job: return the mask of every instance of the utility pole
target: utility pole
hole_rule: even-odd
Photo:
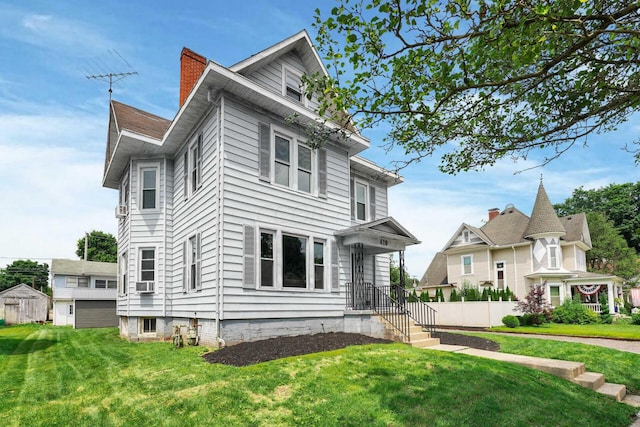
[[[84,260],[87,261],[88,257],[88,245],[89,233],[87,232],[85,233],[84,256]]]

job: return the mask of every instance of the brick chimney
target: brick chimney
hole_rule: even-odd
[[[185,47],[182,50],[180,60],[180,94],[179,107],[183,107],[182,106],[204,70],[207,62],[206,58]]]
[[[494,218],[499,215],[500,212],[498,208],[493,208],[488,210],[489,220],[490,221]]]

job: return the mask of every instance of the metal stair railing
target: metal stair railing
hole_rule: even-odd
[[[436,310],[420,300],[410,302],[410,292],[399,285],[385,286],[376,286],[367,282],[359,284],[347,283],[347,307],[358,310],[372,310],[382,317],[395,329],[410,341],[410,319],[433,335],[435,331],[435,320]]]

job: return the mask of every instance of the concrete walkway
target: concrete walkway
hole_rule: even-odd
[[[558,341],[580,343],[591,345],[599,346],[616,350],[640,354],[640,341],[633,341],[613,339],[579,337],[547,335],[529,334],[509,333],[491,332],[485,331],[477,331],[483,333],[530,338],[544,339]],[[448,330],[442,330],[445,332],[463,333],[470,331],[456,330]]]

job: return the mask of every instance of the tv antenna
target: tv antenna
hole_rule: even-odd
[[[131,71],[115,72],[106,71],[108,68],[103,62],[96,60],[89,64],[93,72],[85,75],[86,79],[92,79],[101,80],[109,83],[109,100],[111,102],[113,90],[113,84],[129,76],[138,74],[128,62],[115,50],[108,50],[108,53],[128,66]]]

